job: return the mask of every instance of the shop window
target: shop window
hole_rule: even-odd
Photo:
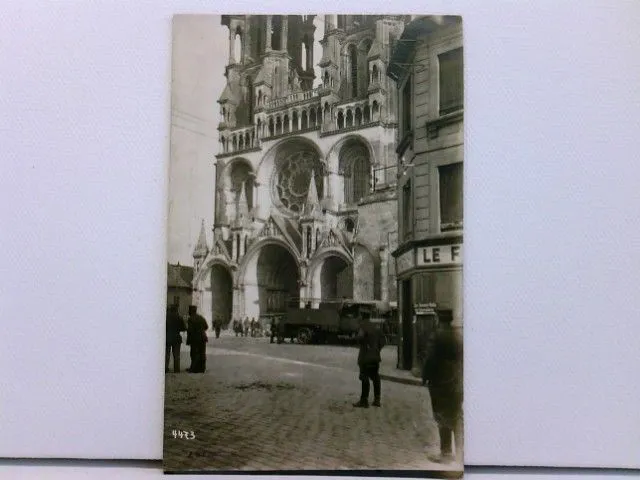
[[[453,230],[462,228],[463,218],[463,163],[460,162],[438,167],[439,183],[440,215],[440,227],[441,231]]]
[[[463,51],[461,47],[438,55],[439,69],[439,105],[440,115],[444,115],[458,110],[463,108]]]

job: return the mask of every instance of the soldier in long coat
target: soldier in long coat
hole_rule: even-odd
[[[453,459],[452,438],[455,439],[456,452],[455,456],[462,462],[463,444],[463,356],[462,333],[461,329],[454,328],[449,320],[439,320],[437,331],[431,342],[424,362],[422,376],[423,382],[429,389],[434,416],[438,425],[441,449],[441,455],[439,460],[448,461]]]
[[[187,371],[191,373],[204,373],[206,369],[206,344],[208,340],[206,333],[208,326],[206,320],[202,316],[198,314],[196,306],[189,306],[189,317],[187,331],[187,342],[190,346],[191,360],[191,366]]]
[[[165,373],[170,371],[169,370],[170,357],[173,356],[173,365],[175,374],[180,372],[180,346],[182,342],[181,332],[186,331],[187,328],[179,314],[177,305],[171,305],[167,308],[166,323],[166,342],[165,365]]]

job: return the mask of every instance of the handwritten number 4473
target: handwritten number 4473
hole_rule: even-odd
[[[172,435],[174,439],[179,439],[192,440],[196,438],[194,432],[192,431],[188,431],[172,430]]]

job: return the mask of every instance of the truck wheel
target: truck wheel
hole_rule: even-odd
[[[311,343],[312,337],[313,336],[311,330],[307,328],[302,328],[298,331],[297,335],[297,339],[300,344],[307,344]]]

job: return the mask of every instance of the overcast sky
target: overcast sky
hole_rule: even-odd
[[[171,108],[168,233],[168,262],[192,266],[193,260],[192,254],[202,223],[204,219],[208,243],[211,248],[214,206],[215,156],[218,152],[218,139],[219,105],[217,101],[225,86],[224,69],[228,62],[229,48],[228,29],[220,24],[220,17],[212,15],[183,15],[174,17],[173,28]],[[321,60],[322,50],[319,41],[324,31],[323,16],[315,18],[314,64]],[[316,65],[316,84],[319,84],[320,72]]]

